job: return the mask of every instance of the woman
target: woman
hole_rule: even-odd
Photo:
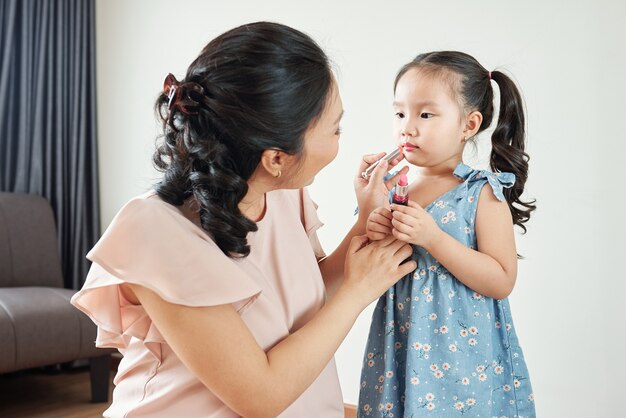
[[[337,155],[342,102],[325,54],[307,35],[285,26],[263,22],[235,28],[210,42],[188,69],[183,81],[169,75],[155,106],[164,125],[164,140],[155,153],[155,163],[165,174],[155,190],[128,202],[87,257],[94,262],[84,286],[71,301],[98,324],[97,346],[118,348],[124,356],[117,373],[112,405],[103,415],[113,417],[343,417],[342,399],[332,356],[362,310],[415,266],[414,262],[400,263],[412,254],[409,246],[392,238],[369,244],[364,236],[366,216],[386,199],[387,189],[382,181],[387,165],[382,163],[368,182],[355,180],[360,217],[338,248],[326,258],[315,233],[321,225],[314,204],[304,188]],[[380,155],[364,157],[359,173]]]

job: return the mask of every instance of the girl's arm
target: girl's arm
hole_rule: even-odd
[[[399,265],[411,252],[410,246],[392,238],[367,245],[367,237],[358,237],[353,240],[347,251],[346,281],[311,321],[266,352],[259,346],[251,332],[231,304],[209,307],[191,307],[169,303],[147,288],[136,285],[127,285],[172,349],[189,370],[193,372],[205,386],[235,412],[244,417],[276,417],[301,395],[325,368],[361,311],[401,277],[416,267],[414,263]]]
[[[393,176],[385,181],[383,180],[388,171],[389,166],[386,162],[379,164],[374,170],[369,180],[362,179],[361,174],[368,166],[382,157],[384,153],[363,156],[355,181],[355,189],[359,210],[357,222],[352,227],[337,248],[328,256],[320,260],[318,264],[324,281],[327,294],[330,298],[341,284],[343,280],[345,257],[351,240],[356,236],[365,234],[368,217],[373,210],[379,207],[383,207],[388,200],[387,193],[396,183],[400,174],[408,172],[408,167],[404,167]],[[403,157],[399,157],[391,163],[391,167],[398,164]]]
[[[481,191],[477,209],[475,230],[477,238],[478,251],[467,247],[440,229],[429,214],[413,202],[409,202],[410,207],[393,206],[393,214],[394,236],[407,242],[422,246],[459,280],[476,292],[497,299],[503,299],[510,294],[515,284],[517,272],[517,257],[512,219],[508,204],[498,200],[486,184]]]

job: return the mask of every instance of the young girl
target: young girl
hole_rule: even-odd
[[[363,366],[358,416],[395,417],[451,417],[461,415],[476,417],[535,417],[535,410],[529,376],[512,321],[508,299],[516,280],[517,260],[513,226],[518,225],[523,231],[535,205],[520,200],[528,174],[528,155],[524,152],[525,120],[520,93],[509,77],[498,71],[489,72],[472,57],[460,52],[433,52],[420,55],[400,70],[395,82],[394,108],[395,112],[394,133],[408,162],[419,168],[419,177],[409,186],[409,204],[376,209],[367,220],[368,237],[372,240],[379,240],[390,234],[413,245],[417,269],[396,284],[380,300],[374,312]],[[493,81],[500,90],[500,109],[496,127],[492,135],[491,172],[473,169],[462,162],[463,149],[476,135],[490,126],[494,114]]]

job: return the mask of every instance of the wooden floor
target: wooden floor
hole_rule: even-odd
[[[88,418],[101,417],[104,410],[108,408],[108,403],[91,404],[90,399],[90,387],[89,372],[87,368],[79,370],[53,373],[38,371],[32,371],[15,374],[0,375],[0,418]],[[353,406],[345,405],[345,418],[356,418],[356,412]]]
[[[15,418],[86,418],[101,417],[104,410],[108,407],[108,403],[91,403],[90,382],[88,368],[71,371],[54,372],[30,371],[16,374],[0,375],[0,417]]]

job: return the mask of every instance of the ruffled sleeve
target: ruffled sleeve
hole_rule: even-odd
[[[204,231],[182,215],[177,208],[164,202],[154,194],[131,200],[117,215],[99,241],[87,256],[93,263],[83,287],[72,299],[71,303],[89,316],[98,326],[96,345],[100,347],[126,348],[131,337],[139,338],[154,355],[160,359],[160,344],[166,342],[140,305],[132,305],[120,294],[119,285],[123,283],[132,283],[151,289],[167,302],[194,307],[211,306],[232,303],[240,311],[254,301],[261,292],[261,288],[233,260],[226,256]]]
[[[318,259],[326,256],[326,254],[322,247],[316,232],[318,229],[324,225],[319,218],[317,211],[318,206],[311,198],[306,188],[301,189],[300,195],[302,212],[302,222],[312,247],[315,255]]]
[[[470,187],[477,182],[488,182],[493,192],[497,199],[504,202],[506,200],[504,194],[504,188],[509,188],[513,186],[516,179],[514,174],[508,172],[494,173],[487,170],[476,170],[463,163],[459,163],[454,172],[454,175],[461,180],[463,180],[462,186],[458,188],[457,198],[461,199],[468,194]]]

